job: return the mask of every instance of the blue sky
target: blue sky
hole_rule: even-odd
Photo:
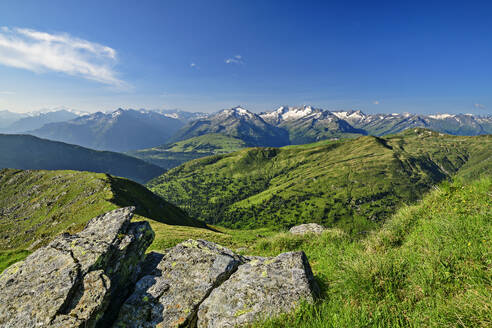
[[[0,109],[24,111],[63,106],[86,111],[107,110],[119,107],[144,108],[177,108],[193,111],[214,111],[240,104],[254,111],[270,110],[282,105],[299,105],[308,104],[327,109],[361,109],[366,112],[398,112],[433,113],[438,112],[490,114],[492,110],[492,6],[489,1],[474,2],[430,1],[284,1],[252,0],[100,1],[37,1],[1,0],[0,8]]]

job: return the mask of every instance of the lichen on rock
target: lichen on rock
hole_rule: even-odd
[[[246,325],[269,316],[291,311],[302,301],[312,302],[317,292],[317,287],[307,259],[303,252],[291,252],[281,254],[273,258],[252,257],[249,262],[241,265],[235,273],[226,281],[212,292],[208,298],[199,306],[197,327],[233,327]]]
[[[129,207],[115,210],[92,219],[83,231],[75,235],[61,234],[47,246],[39,249],[22,261],[13,265],[0,275],[0,327],[89,327],[102,326],[114,319],[115,311],[127,295],[129,289],[137,280],[141,261],[145,251],[152,241],[154,234],[147,222],[130,223],[135,208]]]
[[[127,328],[180,327],[229,327],[247,325],[265,317],[293,310],[303,300],[310,302],[314,300],[316,287],[309,263],[303,252],[284,253],[272,258],[241,256],[224,247],[205,240],[187,240],[161,254],[152,252],[144,258],[145,251],[153,240],[154,234],[147,222],[130,222],[135,208],[129,207],[115,210],[92,219],[83,231],[75,235],[63,234],[54,239],[48,246],[38,249],[24,260],[9,267],[0,276],[0,327],[18,328],[29,327],[123,327]]]
[[[134,291],[121,308],[115,327],[168,327],[191,326],[195,324],[198,307],[209,294],[232,274],[244,260],[238,255],[234,254],[231,250],[211,242],[203,240],[188,240],[177,245],[166,252],[158,263],[154,262],[156,255],[149,255],[155,266],[148,266],[149,272],[138,282]]]

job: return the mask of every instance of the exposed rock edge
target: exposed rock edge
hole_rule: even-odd
[[[154,233],[147,222],[131,222],[134,208],[128,207],[115,210],[92,219],[81,233],[60,235],[47,246],[39,249],[25,259],[6,269],[0,276],[0,327],[229,327],[246,325],[264,317],[290,311],[302,301],[313,302],[317,291],[317,287],[308,261],[304,252],[290,252],[271,258],[241,256],[224,247],[205,240],[190,240],[183,242],[161,254],[152,252],[145,257],[145,251],[153,241]]]

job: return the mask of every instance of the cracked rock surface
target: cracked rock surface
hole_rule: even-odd
[[[154,234],[147,222],[130,223],[135,208],[129,207],[115,210],[92,219],[83,231],[74,235],[64,234],[59,236],[47,246],[39,249],[22,261],[11,266],[0,275],[0,327],[89,327],[104,326],[113,320],[122,301],[139,276],[142,259],[145,251],[152,241]]]
[[[312,302],[316,293],[316,287],[309,263],[303,252],[284,253],[272,258],[241,256],[224,247],[205,240],[190,240],[183,242],[161,254],[152,252],[143,259],[145,251],[154,239],[154,233],[147,222],[131,222],[134,208],[128,207],[115,210],[92,219],[81,233],[60,235],[47,246],[39,249],[22,261],[7,268],[0,276],[0,328],[35,327],[123,327],[127,328],[174,327],[233,327],[247,325],[268,316],[290,311],[303,300]]]
[[[226,281],[213,291],[207,299],[199,306],[197,327],[235,327],[248,324],[260,319],[292,310],[301,300],[313,302],[316,289],[313,275],[304,252],[290,252],[281,254],[274,258],[252,257],[249,262],[239,266],[238,270]]]
[[[232,274],[243,261],[241,257],[235,254],[230,250],[214,243],[203,240],[188,240],[172,248],[156,263],[155,259],[151,259],[156,265],[154,269],[138,281],[134,292],[126,301],[122,307],[115,327],[164,327],[195,326],[198,307],[209,294]]]

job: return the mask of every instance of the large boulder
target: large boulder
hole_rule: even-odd
[[[163,254],[149,253],[143,261],[146,248],[151,244],[154,234],[147,222],[131,222],[134,208],[122,208],[97,217],[91,220],[83,231],[75,235],[61,234],[47,246],[36,251],[24,260],[11,266],[0,275],[0,327],[125,327],[145,328],[156,327],[231,327],[247,325],[268,316],[290,311],[303,300],[312,301],[317,290],[310,267],[304,252],[285,253],[273,258],[253,257],[243,257],[222,246],[203,240],[188,240],[168,250]]]
[[[115,210],[92,219],[83,231],[75,235],[65,234],[59,236],[47,246],[39,249],[22,261],[11,266],[0,275],[0,327],[87,327],[104,326],[113,321],[118,309],[139,277],[142,259],[146,249],[152,242],[154,234],[147,222],[130,222],[135,208],[129,207]]]
[[[306,224],[303,224],[292,227],[289,231],[291,233],[296,235],[313,234],[320,234],[326,229],[322,226],[318,224],[314,223],[310,223]]]
[[[291,311],[302,300],[313,302],[317,289],[309,263],[304,252],[290,252],[281,254],[274,258],[266,258],[258,257],[250,258],[248,263],[241,265],[231,277],[212,292],[199,307],[197,327],[233,327],[246,325],[269,316]]]
[[[241,257],[235,254],[230,250],[214,243],[202,240],[188,240],[167,251],[163,256],[158,254],[149,254],[149,258],[145,266],[148,272],[137,284],[133,293],[121,308],[115,327],[137,327],[141,328],[191,326],[195,324],[198,307],[209,294],[222,283],[227,280],[243,261]]]

